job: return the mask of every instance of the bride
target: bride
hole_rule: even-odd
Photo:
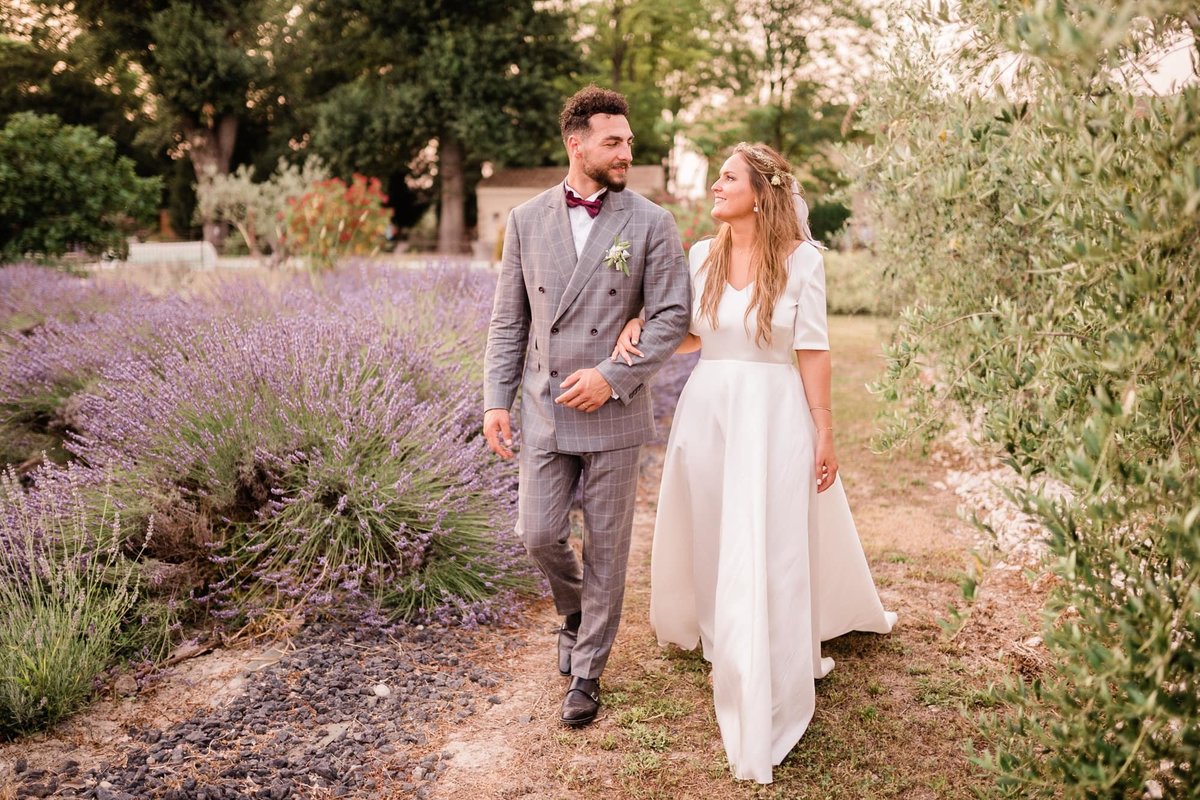
[[[823,258],[807,227],[807,209],[787,161],[769,146],[737,144],[713,186],[713,217],[722,223],[715,238],[694,244],[689,254],[693,294],[692,327],[677,352],[700,351],[700,358],[679,399],[666,450],[652,553],[650,619],[660,643],[692,649],[699,643],[711,665],[716,716],[731,769],[736,777],[770,784],[773,770],[802,737],[815,711],[814,681],[831,671],[834,660],[820,657],[820,642],[853,630],[889,633],[896,615],[882,610],[838,476],[831,403],[831,368],[826,321]],[[612,356],[629,362],[638,356],[639,319],[624,328]]]

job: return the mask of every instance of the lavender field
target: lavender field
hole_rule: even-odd
[[[357,263],[322,279],[230,276],[199,292],[155,294],[118,280],[77,277],[30,265],[0,268],[0,456],[6,472],[0,491],[0,735],[12,736],[52,724],[87,702],[97,676],[135,661],[152,666],[182,637],[213,628],[227,635],[339,616],[375,626],[435,621],[467,627],[511,619],[521,598],[540,589],[514,536],[516,466],[493,458],[481,437],[481,361],[494,284],[491,274],[448,267],[395,271]]]

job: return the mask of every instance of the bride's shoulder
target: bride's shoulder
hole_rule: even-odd
[[[800,287],[807,285],[815,280],[824,280],[824,262],[821,248],[811,240],[797,240],[794,248],[788,258],[787,265],[789,276],[789,286]]]
[[[802,264],[821,265],[823,262],[823,249],[812,239],[805,240],[796,240],[788,260],[794,263]]]
[[[709,252],[713,240],[712,236],[693,243],[689,249],[688,256],[690,270],[693,274],[701,267]]]

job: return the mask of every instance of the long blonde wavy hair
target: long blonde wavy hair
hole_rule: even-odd
[[[751,258],[751,272],[754,283],[751,301],[746,312],[745,322],[748,330],[750,314],[756,309],[757,332],[755,340],[768,345],[771,339],[771,322],[775,306],[787,283],[787,258],[795,246],[795,242],[809,239],[798,222],[794,196],[797,186],[792,177],[790,164],[777,151],[766,145],[741,142],[734,147],[732,153],[740,156],[749,167],[750,177],[758,211],[755,215],[755,235]],[[701,314],[706,317],[713,328],[717,327],[717,309],[728,280],[731,260],[732,234],[729,224],[723,223],[717,233],[702,268],[707,276],[699,304]]]

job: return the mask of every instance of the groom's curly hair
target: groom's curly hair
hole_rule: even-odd
[[[607,114],[627,117],[629,113],[628,103],[623,95],[591,84],[579,91],[566,102],[559,118],[561,131],[564,142],[571,134],[590,129],[590,118],[596,114]]]

